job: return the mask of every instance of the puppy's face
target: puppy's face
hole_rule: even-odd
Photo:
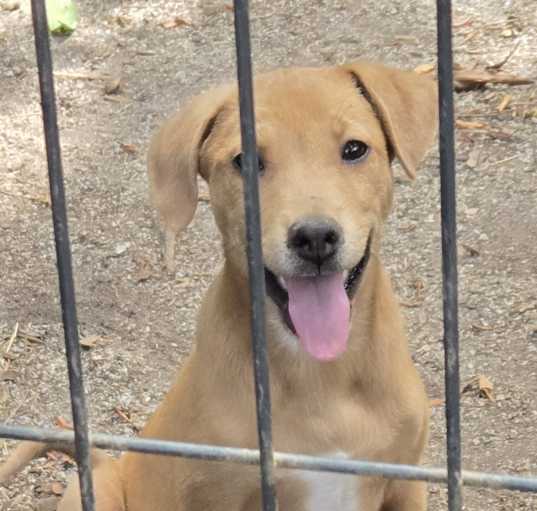
[[[349,301],[355,292],[360,269],[365,265],[372,237],[389,210],[392,193],[392,180],[384,134],[372,107],[357,89],[351,74],[333,77],[333,73],[308,73],[303,70],[281,72],[256,84],[256,115],[263,250],[269,298],[278,306],[280,318],[291,332],[300,336],[311,353],[319,358],[334,358],[345,345],[349,320]],[[202,150],[202,161],[206,166],[215,217],[223,237],[227,258],[237,271],[246,272],[244,241],[244,209],[242,197],[240,126],[237,103],[232,101],[221,111]],[[320,325],[313,325],[316,316],[343,331],[333,344],[317,342],[314,330],[319,331]]]
[[[359,285],[360,275],[367,267],[372,241],[389,212],[392,196],[392,179],[389,154],[392,149],[381,117],[391,113],[378,111],[386,106],[376,104],[360,85],[358,76],[347,68],[325,69],[285,69],[261,76],[255,83],[255,101],[263,250],[270,319],[281,324],[290,338],[296,338],[310,355],[320,360],[333,360],[345,350],[349,332],[351,301]],[[238,105],[235,92],[226,95],[204,130],[199,147],[199,170],[209,184],[212,208],[223,239],[226,259],[236,272],[246,274],[245,233],[240,130]]]

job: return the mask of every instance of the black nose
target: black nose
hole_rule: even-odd
[[[337,223],[331,219],[321,218],[308,218],[292,224],[288,231],[288,247],[292,249],[301,258],[307,261],[312,262],[320,266],[329,259],[336,253],[341,241],[341,230]]]

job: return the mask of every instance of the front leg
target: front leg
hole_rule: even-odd
[[[379,511],[426,511],[427,507],[427,487],[426,483],[419,481],[391,481],[387,487],[384,501]]]
[[[110,458],[103,461],[93,472],[93,477],[95,501],[95,511],[125,511],[122,482],[120,476],[118,462],[114,459]],[[65,493],[58,506],[57,511],[82,511],[80,495],[78,476],[74,473],[71,477]]]

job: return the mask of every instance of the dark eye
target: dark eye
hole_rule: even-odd
[[[234,166],[237,170],[242,171],[242,153],[238,153],[233,159],[232,162]],[[258,164],[259,172],[261,173],[265,170],[263,159],[258,154]]]
[[[364,158],[368,154],[369,150],[368,145],[361,141],[355,140],[348,140],[344,145],[342,149],[341,157],[346,163],[353,164],[358,162]]]

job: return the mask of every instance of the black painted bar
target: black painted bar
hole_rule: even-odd
[[[88,432],[88,421],[82,375],[74,285],[73,279],[64,187],[53,77],[53,68],[44,0],[32,0],[32,13],[41,98],[48,168],[53,222],[62,313],[74,428],[76,454],[82,499],[83,511],[94,511],[94,502]]]
[[[457,263],[456,206],[455,156],[454,139],[453,70],[451,0],[437,0],[438,75],[439,99],[439,136],[441,196],[443,291],[445,382],[447,435],[448,483],[448,511],[462,511],[461,445],[460,418],[459,335],[458,328],[458,301],[457,288],[458,282]]]
[[[235,39],[236,43],[242,149],[242,167],[245,209],[247,251],[251,305],[251,321],[255,382],[256,403],[260,454],[262,498],[264,511],[277,511],[277,502],[274,481],[274,462],[273,457],[269,373],[265,329],[265,284],[264,267],[261,242],[261,226],[258,183],[258,163],[255,125],[248,0],[234,0]]]

